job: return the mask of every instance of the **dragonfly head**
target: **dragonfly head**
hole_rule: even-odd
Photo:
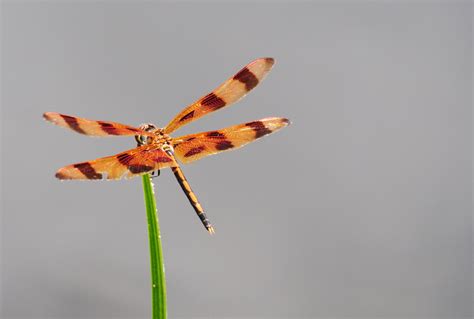
[[[153,142],[153,138],[145,135],[137,135],[136,134],[135,139],[137,143],[139,147],[140,146],[152,143]],[[153,132],[159,130],[155,125],[150,123],[146,123],[139,126],[140,129],[149,132]]]

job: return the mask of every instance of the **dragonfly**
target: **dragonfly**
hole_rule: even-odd
[[[235,149],[277,131],[290,124],[289,119],[277,117],[271,117],[240,124],[217,130],[186,135],[173,138],[169,135],[182,127],[204,116],[237,102],[258,85],[266,76],[274,64],[274,58],[258,58],[247,65],[219,86],[215,90],[199,99],[185,108],[164,127],[160,128],[149,123],[135,127],[114,122],[87,119],[53,112],[47,112],[43,114],[44,119],[58,126],[70,129],[80,134],[99,137],[116,136],[134,136],[137,143],[137,147],[118,154],[89,161],[73,164],[60,168],[55,175],[59,180],[118,180],[122,178],[131,178],[140,175],[158,173],[161,169],[170,168],[199,218],[201,222],[210,234],[214,234],[214,228],[190,186],[178,162],[186,164],[200,159],[207,156]]]

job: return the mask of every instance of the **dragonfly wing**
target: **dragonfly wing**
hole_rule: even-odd
[[[257,139],[279,130],[289,124],[289,119],[273,117],[237,125],[215,131],[205,132],[187,135],[173,139],[173,145],[176,158],[184,163],[188,163],[197,160],[206,156],[238,148]]]
[[[53,112],[47,112],[43,114],[44,118],[54,124],[59,126],[71,129],[78,133],[90,136],[127,136],[142,135],[153,136],[153,134],[137,128],[130,126],[118,123],[106,121],[91,120],[62,114]]]
[[[185,125],[222,108],[238,101],[261,82],[271,69],[274,63],[274,58],[260,58],[252,62],[222,84],[212,92],[206,95],[187,107],[172,120],[165,128],[165,133],[170,133]]]
[[[94,160],[70,165],[64,167],[58,170],[56,174],[57,178],[63,180],[100,180],[105,179],[112,180],[121,179],[122,177],[129,178],[164,168],[168,167],[172,167],[176,165],[174,158],[161,149],[159,145],[144,145],[115,155]]]

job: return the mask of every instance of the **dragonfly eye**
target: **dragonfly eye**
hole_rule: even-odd
[[[135,138],[138,145],[141,146],[147,144],[148,138],[148,136],[140,135],[136,135]]]
[[[154,130],[158,129],[157,128],[154,124],[148,123],[144,124],[142,124],[139,128],[148,132]]]

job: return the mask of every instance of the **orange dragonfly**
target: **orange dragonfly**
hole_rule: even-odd
[[[160,169],[170,167],[202,223],[210,234],[214,234],[214,229],[186,179],[177,161],[189,163],[207,156],[229,150],[235,149],[287,126],[290,122],[285,118],[272,117],[241,124],[218,130],[187,135],[174,138],[169,135],[181,127],[222,108],[238,101],[261,82],[273,66],[274,58],[261,58],[252,62],[222,84],[212,92],[206,95],[187,107],[180,113],[164,128],[159,128],[152,124],[142,124],[138,128],[114,122],[92,120],[51,112],[44,113],[44,118],[54,124],[71,129],[81,134],[92,136],[134,136],[137,142],[137,147],[115,155],[70,165],[60,168],[56,173],[56,177],[61,180],[117,180],[123,177],[128,178],[148,173],[159,172]]]

